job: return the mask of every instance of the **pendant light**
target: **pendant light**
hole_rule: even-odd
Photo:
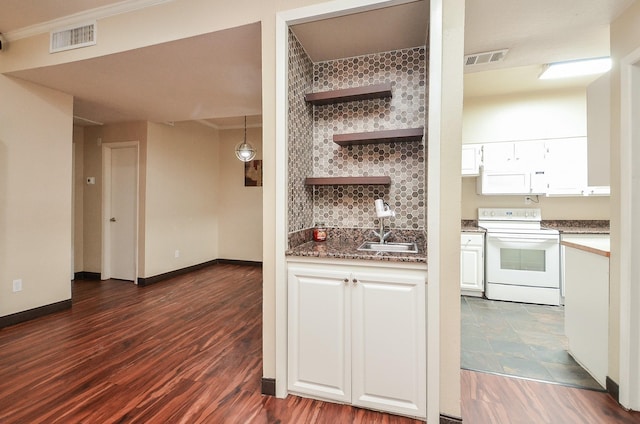
[[[243,142],[238,144],[235,148],[235,153],[238,159],[243,162],[249,162],[255,157],[256,153],[255,148],[251,144],[246,141],[246,115],[244,118],[244,137]]]

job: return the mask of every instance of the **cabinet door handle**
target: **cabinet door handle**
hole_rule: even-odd
[[[357,284],[358,282],[358,280],[354,278],[353,281],[354,284]]]
[[[345,284],[349,282],[349,279],[347,278],[345,278],[344,281]]]

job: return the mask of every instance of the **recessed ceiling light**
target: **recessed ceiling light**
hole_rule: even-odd
[[[579,76],[597,74],[606,72],[611,69],[611,59],[607,57],[600,58],[562,62],[558,62],[545,65],[543,71],[539,77],[539,79],[555,79]]]

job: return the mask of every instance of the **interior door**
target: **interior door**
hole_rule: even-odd
[[[136,251],[137,201],[137,147],[124,147],[122,148],[115,148],[111,150],[111,179],[110,183],[111,195],[111,212],[109,217],[110,245],[110,274],[111,278],[135,281],[136,265]]]

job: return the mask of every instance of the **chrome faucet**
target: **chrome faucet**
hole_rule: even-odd
[[[384,228],[384,217],[395,217],[395,211],[391,210],[389,204],[385,202],[381,199],[375,199],[375,207],[377,216],[380,222],[380,228],[379,232],[373,231],[374,235],[379,238],[379,243],[384,244],[390,235],[392,231],[390,230],[385,233]]]
[[[379,242],[380,244],[384,244],[393,231],[389,230],[386,234],[384,231],[384,222],[383,218],[379,218],[380,224],[380,228],[379,232],[374,230],[372,231],[374,235],[375,236],[379,238]]]

